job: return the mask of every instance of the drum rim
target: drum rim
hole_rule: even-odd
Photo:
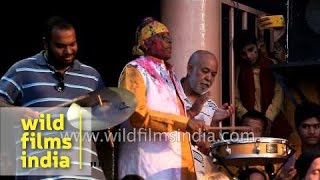
[[[262,159],[268,160],[268,163],[280,163],[284,162],[288,155],[284,155],[270,154],[259,154],[261,155],[255,154],[240,154],[236,155],[228,155],[224,157],[220,157],[222,158],[221,160],[225,162],[223,163],[229,165],[233,165],[237,166],[241,164],[247,165],[248,163],[246,160]],[[242,159],[245,160],[239,163],[230,162],[229,160],[240,160]],[[260,164],[254,164],[257,165],[262,165]],[[262,155],[264,156],[261,156]],[[230,164],[231,163],[233,164]]]
[[[283,159],[287,158],[288,155],[286,154],[287,155],[272,154],[265,153],[261,154],[242,154],[228,155],[224,157],[222,157],[223,159],[228,160],[242,158],[253,158],[251,159],[259,158],[282,158],[280,159],[285,158]],[[271,160],[273,159],[269,159]]]
[[[288,144],[288,140],[286,139],[280,138],[262,137],[257,137],[255,138],[239,138],[237,142],[236,140],[224,140],[217,142],[215,142],[211,145],[215,146],[216,145],[220,145],[229,144],[227,145],[236,144],[242,144],[259,143],[275,143],[284,144]],[[238,141],[240,140],[242,140],[243,141]],[[258,140],[260,141],[257,141]]]

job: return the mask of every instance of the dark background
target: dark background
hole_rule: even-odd
[[[160,21],[161,0],[129,0],[105,1],[62,1],[58,0],[52,1],[46,1],[42,3],[37,3],[30,1],[18,1],[14,0],[1,3],[1,20],[2,41],[0,75],[1,77],[13,63],[19,60],[33,55],[40,51],[42,47],[41,40],[42,26],[45,20],[53,15],[60,15],[68,18],[74,23],[76,27],[79,46],[78,58],[83,62],[96,68],[101,74],[107,86],[117,86],[118,77],[124,65],[132,59],[131,53],[131,49],[134,44],[135,29],[145,16],[152,16]],[[245,0],[238,1],[251,6],[255,6],[259,9],[273,13],[278,14],[284,10],[286,0],[261,0],[257,1]]]
[[[53,15],[58,15],[67,17],[74,23],[77,31],[79,47],[79,52],[78,56],[79,60],[86,64],[93,66],[100,72],[107,86],[117,86],[118,77],[124,65],[132,59],[131,53],[131,49],[134,44],[135,29],[145,16],[152,16],[160,21],[161,0],[128,0],[106,1],[61,1],[59,0],[38,2],[20,1],[12,0],[0,3],[1,15],[0,13],[1,41],[2,47],[0,51],[1,55],[0,76],[2,76],[13,63],[19,60],[33,55],[39,52],[42,48],[41,35],[42,25],[46,19]],[[288,0],[238,0],[237,2],[245,4],[267,12],[271,14],[279,14],[286,15],[287,5]],[[99,148],[102,159],[110,159],[109,155],[111,149],[106,143],[101,143]],[[224,75],[228,74],[228,65],[223,62],[224,70]],[[228,86],[228,76],[224,76],[223,84]],[[225,26],[229,19],[222,18],[222,25]],[[225,39],[228,39],[228,32],[224,31],[222,35]],[[222,12],[225,17],[228,13],[227,10],[223,8]],[[223,41],[223,46],[229,46],[229,41]],[[107,175],[111,171],[108,164],[106,168]],[[223,99],[228,103],[228,92]],[[300,34],[296,37],[301,37],[309,34]],[[290,1],[302,2],[305,0],[291,0]],[[248,19],[251,24],[252,20]],[[227,53],[227,49],[223,49]],[[237,24],[241,21],[236,21]],[[290,42],[294,43],[294,40]]]
[[[1,10],[5,9],[8,13],[1,12],[2,26],[2,47],[0,73],[1,77],[13,63],[19,60],[33,55],[39,52],[42,48],[42,43],[41,38],[43,24],[50,16],[57,15],[65,17],[69,19],[74,23],[76,28],[79,48],[78,55],[78,59],[84,63],[95,67],[101,74],[107,86],[117,86],[118,77],[124,65],[131,60],[131,49],[134,44],[135,29],[145,16],[152,16],[158,20],[160,17],[160,0],[149,0],[129,1],[121,0],[110,3],[107,1],[50,1],[42,2],[47,5],[41,4],[32,4],[28,1],[16,2],[18,1],[6,2],[6,5],[1,4]]]

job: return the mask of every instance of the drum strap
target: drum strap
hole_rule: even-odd
[[[281,165],[277,171],[275,175],[276,178],[278,174],[282,168],[288,161],[295,153],[297,151],[293,148],[294,147],[289,144],[286,145],[291,149],[291,151],[288,156],[285,160]]]

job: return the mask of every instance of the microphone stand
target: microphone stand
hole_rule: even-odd
[[[276,175],[274,171],[274,165],[271,163],[269,163],[265,165],[265,170],[268,175],[269,179],[270,180],[275,180]]]

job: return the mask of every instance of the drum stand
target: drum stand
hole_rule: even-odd
[[[234,177],[233,179],[236,180],[238,179],[235,177],[235,173],[234,175],[230,170],[223,162],[222,158],[218,155],[214,153],[210,153],[211,156],[217,161],[226,169],[230,176],[231,174],[231,177]]]
[[[115,179],[115,159],[114,150],[115,152],[114,146],[114,142],[113,142],[114,140],[113,135],[109,127],[107,130],[107,132],[109,137],[111,137],[110,140],[110,145],[112,149],[112,155],[111,159],[112,157],[111,162],[112,160],[111,164],[112,162],[111,176],[112,180]],[[103,106],[103,102],[100,95],[98,95],[99,105],[102,106]]]
[[[280,171],[283,167],[294,154],[296,151],[291,145],[287,144],[287,145],[291,150],[288,156],[277,171],[278,172],[274,172],[274,168],[273,164],[269,163],[265,165],[265,171],[267,172],[269,179],[270,180],[275,180],[275,179]],[[216,153],[212,153],[212,150],[210,153],[210,157],[211,156],[217,161],[225,168],[231,177],[233,177],[233,180],[238,180],[238,179],[230,170],[224,163],[222,158],[218,155]],[[238,169],[245,167],[243,166]],[[245,168],[247,168],[246,166]]]
[[[269,163],[265,165],[265,170],[268,175],[269,179],[270,180],[275,180],[276,175],[274,171],[274,165],[271,163]]]
[[[287,144],[287,145],[291,150],[288,156],[285,160],[281,165],[275,174],[274,169],[274,168],[273,164],[270,163],[265,165],[265,171],[267,172],[269,179],[270,180],[275,180],[275,179],[280,171],[283,167],[294,154],[296,151],[291,145]]]

